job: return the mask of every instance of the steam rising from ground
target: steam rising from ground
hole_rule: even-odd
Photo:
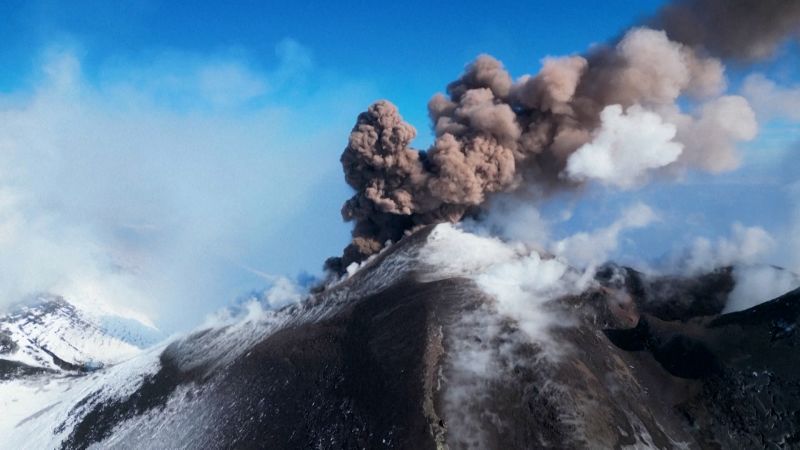
[[[755,113],[745,97],[725,94],[727,85],[722,58],[748,61],[771,56],[783,41],[796,38],[800,19],[800,5],[796,2],[747,0],[731,4],[718,0],[690,0],[673,2],[647,23],[655,28],[631,28],[615,44],[593,47],[587,54],[543,59],[540,73],[513,79],[498,60],[484,54],[468,65],[462,75],[447,86],[447,95],[437,94],[427,104],[436,140],[425,152],[410,147],[417,132],[388,101],[380,100],[359,116],[341,160],[348,184],[357,192],[342,208],[344,219],[355,222],[352,241],[341,258],[328,260],[328,268],[338,271],[377,252],[388,241],[395,241],[417,226],[444,221],[455,222],[481,209],[492,195],[536,186],[536,201],[554,190],[573,189],[593,180],[622,189],[636,188],[654,177],[676,177],[691,169],[715,173],[734,169],[740,164],[735,144],[754,139],[758,130]],[[774,92],[774,88],[759,78],[749,80],[744,93]]]
[[[770,266],[741,266],[734,269],[735,286],[726,304],[724,312],[733,312],[750,308],[768,300],[776,298],[799,287],[800,287],[800,277],[790,271]]]
[[[732,266],[735,285],[729,296],[724,312],[732,312],[746,309],[775,298],[800,286],[800,276],[789,270],[760,263],[767,257],[773,254],[777,246],[776,239],[761,227],[753,226],[748,227],[735,222],[731,227],[731,234],[727,237],[721,236],[713,240],[703,237],[697,237],[689,248],[675,257],[667,271],[672,272],[676,271],[689,276],[696,276],[707,272],[711,269]]]
[[[554,242],[545,241],[536,243],[546,249],[520,241],[506,240],[484,233],[480,223],[461,225],[442,224],[435,227],[422,251],[421,260],[428,267],[425,277],[442,278],[458,276],[472,278],[482,290],[494,299],[493,307],[495,312],[515,322],[519,329],[533,341],[544,342],[549,340],[548,329],[565,323],[545,310],[545,304],[565,296],[579,294],[592,285],[596,267],[607,260],[610,253],[617,249],[618,241],[625,232],[646,226],[657,219],[656,213],[646,205],[639,203],[626,208],[617,219],[608,225],[589,232],[581,232]]]
[[[739,223],[733,223],[731,237],[719,237],[714,241],[704,237],[696,238],[686,254],[680,257],[677,265],[681,267],[683,272],[689,274],[698,274],[711,268],[729,266],[735,264],[754,264],[774,249],[776,243],[773,237],[761,227],[746,227]]]
[[[583,270],[571,266],[562,258],[542,253],[519,242],[505,242],[495,237],[478,235],[449,224],[440,224],[433,230],[421,252],[420,259],[427,268],[423,280],[453,277],[466,277],[474,280],[479,288],[492,298],[487,310],[476,312],[480,317],[466,317],[465,321],[493,321],[495,314],[513,322],[529,341],[542,343],[551,341],[549,329],[555,326],[563,326],[564,322],[547,310],[547,303],[567,295],[583,292],[591,284],[594,273],[593,269]],[[486,329],[489,336],[499,330]],[[471,367],[472,372],[486,369],[478,367]],[[550,346],[549,350],[557,352],[558,346]],[[499,326],[495,323],[490,328]],[[555,353],[548,356],[556,357]]]

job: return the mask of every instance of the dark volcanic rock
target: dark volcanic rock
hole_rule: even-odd
[[[606,285],[624,289],[630,293],[636,302],[638,310],[664,320],[686,320],[694,317],[720,314],[726,305],[728,297],[735,285],[732,267],[725,267],[694,277],[667,276],[649,277],[629,267],[622,267],[612,264],[608,264],[598,270],[597,279]]]
[[[15,352],[18,348],[18,346],[14,340],[8,334],[4,333],[2,329],[0,329],[0,354],[4,354],[11,353]]]
[[[44,374],[50,372],[49,370],[39,367],[35,367],[16,361],[0,359],[0,380],[8,380],[27,376]]]
[[[800,445],[800,382],[797,327],[800,314],[800,289],[748,310],[714,317],[697,318],[688,322],[666,322],[644,315],[636,328],[627,330],[608,330],[607,334],[613,343],[628,350],[646,350],[671,374],[696,380],[692,395],[673,406],[683,416],[698,445],[703,448],[793,448]]]
[[[170,345],[160,357],[160,368],[125,395],[111,399],[95,391],[77,404],[60,428],[70,430],[63,448],[86,448],[95,443],[104,448],[487,448],[786,448],[798,446],[800,407],[800,358],[797,328],[800,311],[800,290],[743,312],[719,315],[732,282],[729,270],[691,280],[669,279],[645,283],[641,277],[616,285],[609,283],[576,297],[561,298],[546,305],[551,313],[566,320],[551,331],[553,343],[525,340],[515,322],[491,313],[492,302],[471,280],[455,277],[430,279],[421,265],[407,265],[428,235],[424,229],[380,256],[347,281],[250,328],[222,327],[197,333]],[[665,303],[651,302],[655,291]]]

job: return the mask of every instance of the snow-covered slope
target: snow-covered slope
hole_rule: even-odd
[[[56,295],[41,295],[31,300],[15,305],[5,314],[0,316],[0,423],[0,449],[48,448],[57,446],[59,433],[53,430],[58,424],[48,418],[51,414],[61,415],[77,401],[102,384],[107,395],[118,394],[113,386],[123,388],[137,385],[131,378],[140,378],[152,367],[158,367],[158,355],[163,348],[155,345],[163,339],[161,332],[149,324],[134,318],[110,314],[107,308],[95,308],[84,303],[72,302]],[[41,441],[36,440],[43,436],[47,438]]]
[[[160,333],[156,329],[132,319],[110,316],[89,311],[58,296],[41,295],[33,300],[17,305],[8,313],[0,317],[0,360],[5,360],[7,365],[17,363],[46,371],[62,371],[91,370],[103,365],[113,364],[131,357],[160,340]]]
[[[6,450],[59,448],[62,440],[71,431],[73,424],[70,420],[70,412],[74,410],[81,400],[90,396],[98,401],[129,394],[139,386],[144,378],[159,368],[158,357],[164,346],[157,346],[141,351],[122,363],[78,376],[73,373],[43,373],[0,381],[0,449]]]

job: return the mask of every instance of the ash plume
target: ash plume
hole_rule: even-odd
[[[326,266],[337,273],[379,251],[387,241],[397,241],[406,233],[422,225],[446,221],[455,222],[483,205],[493,193],[514,191],[524,186],[544,195],[554,190],[576,188],[589,181],[624,189],[638,187],[654,176],[675,176],[690,168],[714,173],[734,169],[739,162],[735,144],[755,138],[758,128],[754,113],[745,97],[724,94],[727,86],[721,57],[747,61],[771,55],[782,41],[797,36],[800,20],[800,1],[747,1],[696,0],[674,2],[645,23],[660,29],[637,27],[629,30],[615,43],[592,48],[587,54],[544,58],[540,72],[513,80],[500,61],[482,54],[441,94],[435,95],[427,104],[436,141],[425,151],[410,146],[417,131],[402,118],[396,107],[386,100],[378,101],[360,115],[341,158],[347,182],[356,194],[342,206],[343,219],[354,222],[353,238],[341,258],[328,259]]]
[[[652,20],[652,26],[667,30],[670,38],[689,45],[702,47],[722,57],[747,61],[761,59],[772,56],[788,36],[794,39],[800,38],[800,0],[684,0],[672,3],[663,8],[657,17]]]

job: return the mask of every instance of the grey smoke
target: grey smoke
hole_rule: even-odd
[[[653,26],[667,30],[671,39],[693,46],[702,47],[708,51],[723,57],[747,61],[761,59],[772,56],[788,36],[793,39],[800,39],[800,1],[794,0],[685,0],[674,2],[666,6],[651,22]]]

